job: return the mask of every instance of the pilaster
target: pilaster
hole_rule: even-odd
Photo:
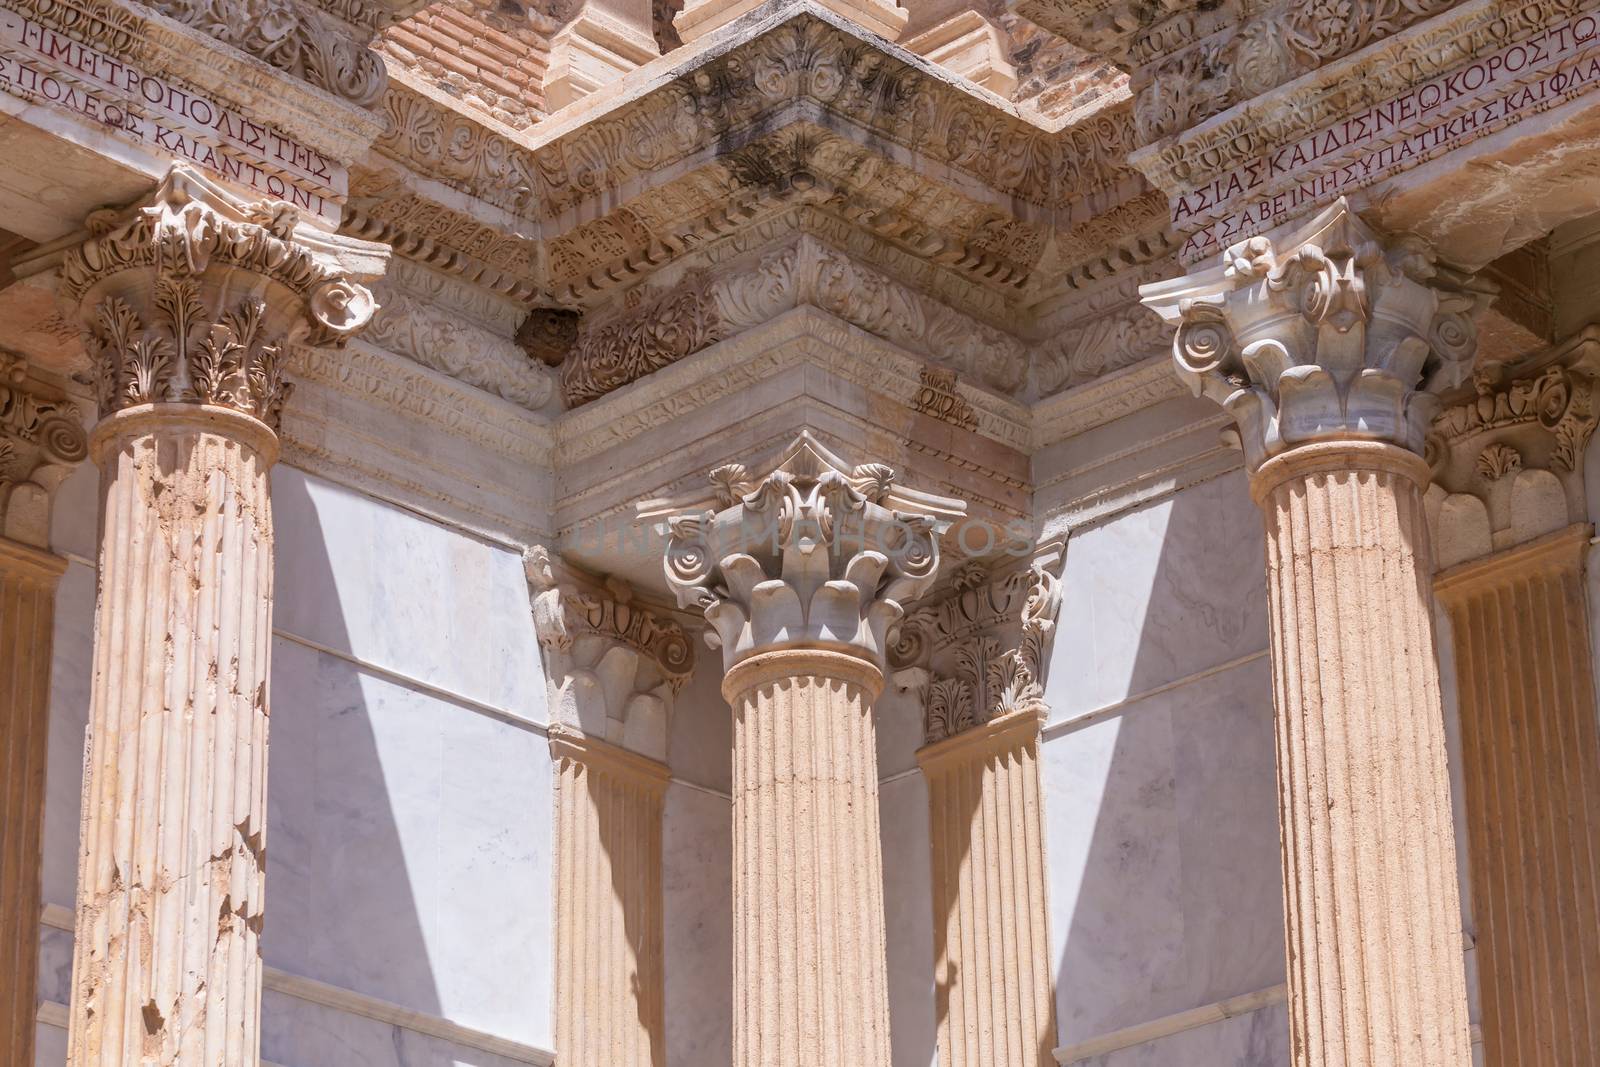
[[[67,562],[49,551],[49,506],[54,489],[87,454],[86,436],[74,405],[60,391],[32,378],[21,359],[0,352],[0,972],[8,976],[0,991],[0,1062],[32,1064],[35,1027],[43,818],[55,588]]]
[[[1174,350],[1180,374],[1230,412],[1266,526],[1291,1029],[1296,1067],[1406,1064],[1451,1067],[1470,1062],[1457,869],[1430,596],[1431,551],[1423,501],[1430,470],[1421,456],[1438,389],[1463,381],[1475,355],[1473,316],[1487,298],[1470,280],[1444,269],[1419,243],[1384,239],[1361,222],[1342,200],[1300,230],[1276,240],[1256,236],[1227,250],[1219,267],[1143,289],[1144,302],[1177,328]]]
[[[557,768],[556,869],[556,1055],[567,1067],[660,1067],[665,1061],[664,960],[662,882],[662,824],[669,771],[664,761],[672,706],[694,669],[693,648],[684,629],[664,612],[644,606],[625,582],[596,579],[567,566],[540,546],[526,556],[537,634],[543,652],[551,712],[550,747]]]
[[[91,216],[88,240],[64,256],[60,291],[86,327],[101,417],[89,444],[101,472],[103,505],[69,1042],[73,1067],[150,1062],[188,1066],[254,1062],[258,1056],[273,556],[268,472],[277,455],[276,422],[289,390],[280,365],[289,344],[338,344],[371,318],[372,297],[351,275],[382,267],[381,247],[300,229],[295,209],[279,203],[243,204],[187,168],[175,167],[147,201],[126,212]]]
[[[977,1067],[997,1063],[1048,1067],[1056,1036],[1044,855],[1043,809],[1038,766],[1040,729],[1048,714],[1043,689],[1047,645],[1060,604],[1059,550],[1042,555],[1032,566],[993,579],[974,569],[960,571],[951,595],[913,612],[903,625],[891,659],[903,664],[894,679],[924,694],[927,744],[916,753],[929,793],[938,1048],[941,1067]]]
[[[1443,411],[1429,440],[1436,478],[1428,501],[1449,565],[1435,577],[1435,591],[1451,622],[1460,716],[1469,859],[1485,1053],[1490,1063],[1582,1063],[1600,1058],[1600,1011],[1591,986],[1600,969],[1600,929],[1577,918],[1600,910],[1600,733],[1597,728],[1589,607],[1584,578],[1592,534],[1584,495],[1583,457],[1596,424],[1592,371],[1597,342],[1589,332],[1551,349],[1517,376],[1484,373],[1474,381],[1476,396]]]
[[[734,711],[734,1067],[816,1062],[888,1067],[890,1051],[876,750],[870,706],[883,686],[888,635],[904,614],[904,604],[932,586],[939,564],[936,515],[910,507],[931,503],[947,516],[961,514],[960,502],[903,491],[890,468],[877,464],[848,467],[804,435],[768,475],[755,477],[741,464],[712,471],[714,505],[671,517],[664,572],[681,605],[700,608],[712,626],[707,638],[724,653],[723,693]]]

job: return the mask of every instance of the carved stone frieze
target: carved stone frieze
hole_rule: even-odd
[[[552,374],[509,339],[493,333],[433,305],[395,285],[380,282],[372,288],[381,305],[364,339],[533,411],[544,407],[556,392]]]
[[[616,579],[599,580],[569,568],[542,546],[535,545],[525,555],[525,569],[533,593],[532,606],[536,634],[544,655],[553,720],[657,760],[665,758],[666,730],[673,703],[694,672],[693,645],[683,627],[665,613],[639,604],[631,587]]]
[[[925,706],[925,742],[931,744],[1001,716],[1022,711],[1044,712],[1043,689],[1051,635],[1061,603],[1059,576],[1063,555],[1058,544],[1038,554],[1030,566],[992,577],[984,563],[971,560],[956,571],[949,594],[909,613],[901,623],[888,658],[898,685],[921,693]]]
[[[382,95],[387,128],[373,146],[379,152],[499,208],[521,214],[532,214],[535,209],[538,179],[532,153],[519,144],[515,133],[487,118],[456,110],[398,79],[390,91]]]
[[[1157,316],[1134,303],[1140,283],[1152,279],[1153,270],[1130,271],[1126,277],[1107,284],[1094,298],[1073,304],[1071,312],[1090,311],[1089,316],[1067,319],[1064,313],[1047,321],[1046,340],[1034,351],[1033,370],[1036,393],[1042,398],[1092,381],[1106,374],[1136,364],[1169,348],[1169,331]]]
[[[381,273],[386,248],[300,228],[297,210],[280,202],[244,203],[181,163],[173,168],[147,201],[127,211],[99,211],[88,220],[89,239],[66,253],[61,268],[60,295],[85,325],[96,368],[95,389],[102,416],[135,404],[189,402],[217,405],[248,413],[275,428],[290,385],[283,378],[285,351],[291,345],[338,346],[371,321],[377,303],[356,277]]]
[[[391,7],[362,0],[220,0],[151,0],[151,8],[360,107],[372,106],[383,95],[387,80],[383,62],[368,45],[393,13]]]
[[[978,417],[972,407],[960,393],[956,372],[945,368],[925,367],[921,373],[921,383],[913,403],[914,410],[964,429],[975,429]]]
[[[618,317],[584,325],[576,347],[561,369],[568,406],[581,405],[715,343],[802,305],[816,306],[859,328],[950,365],[1000,391],[1013,392],[1026,381],[1027,353],[1020,340],[981,324],[883,276],[818,241],[804,237],[791,245],[768,252],[743,269],[725,269],[713,277],[700,276]]]
[[[53,389],[30,377],[27,364],[19,357],[0,350],[0,537],[39,548],[48,548],[50,505],[54,491],[70,473],[73,466],[87,457],[87,438],[77,406],[60,389]]]
[[[665,559],[666,580],[682,607],[702,610],[711,626],[706,635],[709,645],[722,648],[725,669],[776,645],[829,649],[850,653],[883,668],[889,634],[904,615],[904,605],[924,593],[936,579],[939,559],[938,526],[965,511],[962,502],[907,490],[897,485],[894,470],[882,464],[845,465],[808,435],[803,435],[768,475],[755,475],[739,463],[713,469],[707,508],[679,512],[680,504],[652,501],[640,506],[641,517],[665,517],[669,536]]]
[[[1583,464],[1586,447],[1600,419],[1600,400],[1595,387],[1595,360],[1600,354],[1600,331],[1592,328],[1532,359],[1535,369],[1516,375],[1502,363],[1483,368],[1472,380],[1473,396],[1443,408],[1433,421],[1425,453],[1434,474],[1426,499],[1438,567],[1445,568],[1588,520]]]
[[[1298,231],[1277,242],[1256,236],[1229,248],[1221,267],[1142,288],[1144,303],[1177,329],[1172,348],[1178,369],[1197,394],[1211,397],[1235,417],[1248,470],[1255,472],[1265,460],[1306,442],[1338,440],[1378,440],[1421,454],[1438,393],[1466,379],[1476,353],[1475,315],[1488,305],[1492,292],[1436,262],[1429,249],[1411,239],[1385,240],[1368,228],[1342,199]]]

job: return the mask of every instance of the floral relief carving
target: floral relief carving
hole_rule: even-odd
[[[889,659],[901,684],[924,693],[925,743],[932,744],[998,717],[1022,711],[1046,712],[1043,687],[1050,640],[1062,600],[1059,579],[1060,551],[1043,554],[1031,566],[991,578],[982,563],[968,562],[954,574],[952,592],[941,600],[913,611],[901,622]]]
[[[388,80],[381,58],[367,46],[381,21],[382,8],[359,2],[340,2],[331,8],[340,18],[303,0],[154,0],[153,9],[361,107],[372,106],[383,94]]]
[[[298,233],[296,209],[280,202],[245,203],[235,199],[190,168],[175,165],[148,202],[127,212],[99,212],[88,219],[89,239],[66,254],[61,270],[61,296],[82,314],[95,364],[96,393],[102,416],[131,405],[161,402],[190,402],[219,405],[250,414],[275,427],[289,390],[282,367],[289,345],[339,345],[369,322],[377,306],[370,291],[329,261],[340,251],[378,258],[385,250],[360,242]]]
[[[87,438],[78,409],[65,395],[30,380],[25,362],[19,357],[0,350],[0,536],[44,548],[49,543],[49,500],[55,489],[88,453]]]
[[[531,410],[542,408],[554,394],[553,375],[535,362],[509,340],[437,308],[385,283],[373,288],[382,305],[364,339]]]
[[[621,315],[581,329],[577,346],[562,365],[563,387],[569,407],[585,403],[795,307],[805,304],[823,309],[854,326],[947,364],[995,389],[1012,393],[1026,381],[1028,356],[1020,340],[975,321],[892,280],[814,239],[806,238],[763,255],[748,269],[725,268],[714,277],[692,276],[670,294],[646,301]]]
[[[1477,351],[1475,317],[1493,296],[1486,286],[1437,262],[1425,247],[1411,239],[1385,240],[1359,220],[1342,199],[1279,243],[1257,236],[1228,248],[1221,267],[1142,288],[1144,303],[1177,328],[1172,346],[1178,369],[1197,394],[1210,396],[1234,416],[1248,471],[1300,443],[1347,439],[1385,440],[1421,455],[1438,393],[1464,381]]]

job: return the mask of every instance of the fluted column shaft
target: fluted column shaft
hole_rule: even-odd
[[[876,754],[871,707],[883,684],[882,672],[867,660],[837,652],[797,649],[760,653],[735,665],[724,678],[723,691],[735,715],[733,786],[734,912],[734,1067],[789,1067],[796,1064],[848,1064],[854,1067],[888,1067],[890,1048]]]
[[[569,729],[554,728],[550,747],[558,769],[556,920],[556,1055],[562,1067],[661,1067],[665,1062],[662,897],[662,815],[669,770],[664,765]]]
[[[258,941],[262,925],[273,547],[267,472],[276,455],[276,438],[262,422],[239,412],[194,404],[146,404],[111,414],[95,430],[92,446],[101,470],[103,506],[69,1049],[71,1067],[252,1065],[257,1061],[261,965]]]
[[[995,1064],[1035,1067],[1051,1066],[1055,1031],[1038,758],[1041,712],[1032,708],[1001,717],[920,749],[918,756],[929,790],[939,1055],[941,1067],[988,1067]]]
[[[66,562],[51,553],[0,537],[0,975],[0,1063],[33,1064],[41,891],[42,836],[55,587]]]
[[[1386,444],[1343,441],[1302,446],[1266,462],[1251,483],[1266,523],[1291,1021],[1295,1067],[1462,1067],[1470,1063],[1455,849],[1428,582],[1431,558],[1419,487],[1427,482],[1427,465],[1410,452]]]
[[[1584,572],[1591,528],[1585,523],[1452,569],[1439,577],[1436,589],[1452,620],[1457,671],[1485,1051],[1490,1064],[1541,1067],[1600,1062],[1600,733],[1597,729]]]

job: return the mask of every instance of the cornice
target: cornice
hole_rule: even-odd
[[[926,362],[815,307],[800,306],[582,407],[565,413],[555,424],[558,466],[576,465],[673,419],[685,417],[789,368],[802,365],[813,366],[914,409]],[[1031,425],[1026,407],[962,382],[956,388],[974,412],[973,432],[1014,449],[1026,451],[1031,441]]]
[[[1032,443],[1034,449],[1043,448],[1162,402],[1189,395],[1189,391],[1173,369],[1170,350],[1110,374],[1086,382],[1037,403],[1032,410],[1034,431]]]

